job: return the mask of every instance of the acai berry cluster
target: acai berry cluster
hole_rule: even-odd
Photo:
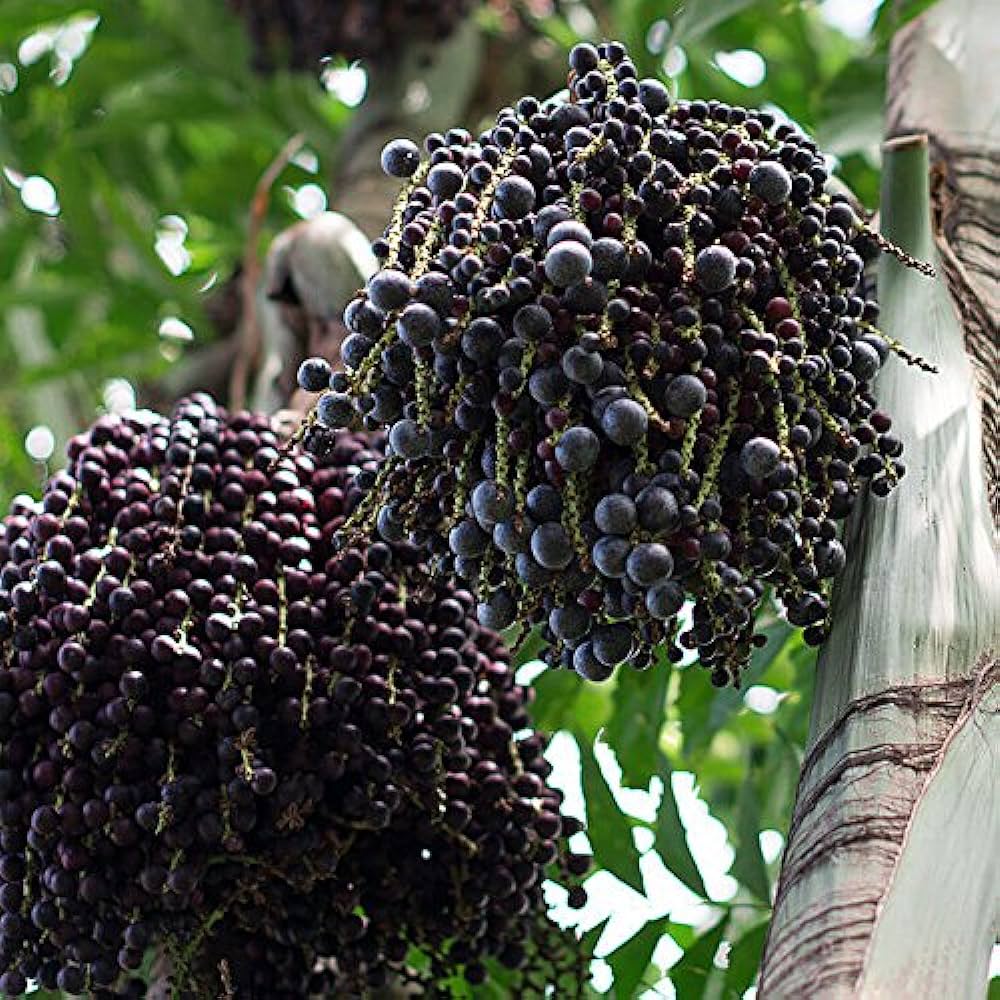
[[[461,128],[426,137],[423,154],[410,140],[394,140],[383,150],[383,168],[405,183],[382,238],[373,245],[382,266],[345,311],[344,373],[311,360],[300,371],[301,386],[320,394],[306,430],[314,444],[340,427],[388,428],[389,455],[379,471],[358,479],[367,495],[341,534],[345,543],[375,528],[386,539],[427,545],[442,572],[457,573],[477,594],[479,620],[491,628],[541,623],[550,665],[571,665],[585,678],[602,681],[622,662],[643,669],[662,642],[673,659],[694,648],[717,684],[736,682],[754,644],[754,613],[770,590],[811,644],[826,634],[831,582],[846,564],[839,528],[863,488],[884,497],[903,474],[900,445],[873,394],[873,381],[891,350],[906,351],[878,332],[878,307],[861,289],[865,258],[887,244],[864,224],[844,196],[828,193],[825,158],[812,139],[771,113],[702,100],[674,100],[662,82],[639,78],[622,44],[573,49],[568,99],[541,102],[529,96],[500,111],[494,126],[476,137]],[[678,613],[691,601],[689,625],[678,628]]]

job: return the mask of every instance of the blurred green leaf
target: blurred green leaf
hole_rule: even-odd
[[[710,683],[707,672],[700,670],[696,664],[691,664],[678,671],[679,679],[679,691],[675,706],[676,713],[680,720],[683,737],[683,755],[686,760],[693,759],[706,750],[714,734],[721,726],[724,720],[712,719],[717,693]]]
[[[87,12],[89,6],[76,0],[5,0],[0,9],[0,35],[3,39],[20,41],[22,37],[38,27],[52,22],[61,21],[77,13]]]
[[[755,0],[690,0],[686,0],[680,7],[673,22],[670,37],[671,44],[685,45],[703,36],[715,26],[752,5]]]
[[[667,932],[669,935],[678,946],[685,950],[693,944],[697,937],[694,927],[686,924],[675,923],[671,921],[667,926]]]
[[[681,674],[678,710],[684,731],[684,754],[686,759],[695,760],[708,749],[716,733],[726,725],[734,714],[744,709],[743,691],[756,682],[774,658],[778,657],[795,632],[789,625],[776,619],[757,628],[766,638],[766,645],[754,650],[750,664],[743,674],[740,689],[729,687],[718,689],[712,687],[707,672],[694,665],[687,667]]]
[[[875,55],[870,58],[849,63],[827,85],[820,97],[820,117],[815,132],[815,138],[824,151],[839,157],[855,154],[865,154],[877,158],[883,131],[883,109],[885,90],[886,59],[884,55]]]
[[[760,822],[756,788],[750,772],[740,791],[737,826],[735,833],[735,858],[730,872],[762,902],[770,904],[770,881],[760,846]]]
[[[538,23],[543,34],[562,48],[569,49],[580,40],[580,36],[576,33],[566,19],[557,15],[542,18]]]
[[[541,628],[533,628],[516,647],[512,644],[520,631],[517,625],[503,632],[505,640],[514,651],[513,665],[517,668],[538,659],[539,653],[544,649],[544,642],[541,635]]]
[[[658,742],[665,716],[665,702],[672,666],[662,651],[658,651],[654,665],[650,669],[641,672],[625,668],[618,670],[616,685],[611,699],[612,711],[605,734],[622,769],[622,784],[630,787],[646,788],[657,770],[656,762]]]
[[[488,973],[488,977],[485,983],[473,986],[456,980],[455,986],[461,995],[463,988],[466,995],[477,1000],[504,1000],[512,995],[516,981],[516,973],[508,969],[499,962],[490,960],[485,963]]]
[[[646,923],[636,934],[612,953],[607,960],[611,966],[614,977],[614,994],[617,1000],[630,1000],[638,995],[637,987],[643,980],[652,960],[653,953],[670,922],[659,920]]]
[[[770,921],[764,921],[746,930],[731,948],[725,979],[727,995],[740,999],[747,989],[753,984],[759,969],[768,928]]]
[[[700,872],[688,845],[686,831],[682,823],[671,779],[671,768],[663,753],[657,753],[658,773],[663,784],[663,793],[656,821],[655,836],[655,847],[667,868],[691,890],[703,898],[707,898],[707,892]]]
[[[581,743],[592,743],[610,714],[611,694],[608,686],[584,682],[572,671],[549,669],[533,681],[534,698],[531,715],[535,725],[548,732],[567,730],[573,733]]]
[[[596,949],[597,944],[607,926],[609,918],[605,918],[587,931],[581,936],[580,941],[581,951],[585,954],[593,955]]]
[[[582,767],[582,780],[586,803],[587,835],[592,847],[596,863],[613,874],[640,894],[645,892],[639,865],[639,856],[632,837],[633,822],[619,809],[595,756],[593,743],[578,741]]]
[[[717,923],[706,931],[687,949],[682,957],[669,971],[669,977],[675,989],[677,1000],[701,1000],[708,995],[707,988],[710,975],[715,971],[714,961],[729,921],[728,913]]]

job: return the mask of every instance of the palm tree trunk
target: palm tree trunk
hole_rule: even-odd
[[[991,4],[977,0],[944,0],[900,33],[893,45],[888,122],[892,135],[885,148],[882,221],[884,234],[918,258],[934,259],[942,276],[931,281],[886,258],[879,271],[883,329],[940,367],[937,376],[891,364],[880,381],[880,394],[907,448],[908,475],[888,502],[861,502],[848,527],[853,555],[835,594],[834,631],[821,657],[811,731],[760,977],[760,997],[983,997],[990,951],[1000,926],[1000,609],[997,537],[987,492],[996,497],[997,348],[993,323],[1000,227],[995,178],[982,166],[996,160],[989,141],[999,106],[989,67],[994,64]],[[929,151],[934,152],[934,203],[932,212]]]

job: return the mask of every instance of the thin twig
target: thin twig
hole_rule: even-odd
[[[258,358],[261,346],[261,335],[256,313],[256,291],[260,275],[259,246],[260,235],[269,205],[271,189],[281,173],[305,143],[305,136],[300,133],[292,136],[262,174],[256,186],[250,208],[243,258],[241,285],[242,323],[240,348],[235,357],[229,383],[229,403],[232,410],[242,409],[245,404],[250,373]]]

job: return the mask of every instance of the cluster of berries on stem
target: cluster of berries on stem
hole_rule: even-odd
[[[569,100],[520,99],[477,137],[460,128],[426,137],[423,154],[409,139],[393,140],[382,153],[383,169],[405,183],[383,237],[373,244],[382,266],[345,311],[344,372],[331,373],[315,360],[302,367],[301,386],[320,393],[305,432],[321,436],[333,428],[388,428],[389,455],[377,475],[362,482],[368,493],[341,533],[345,545],[375,529],[386,539],[427,546],[438,569],[466,580],[477,596],[479,621],[492,628],[537,622],[548,641],[547,661],[602,681],[622,662],[644,669],[661,643],[676,660],[694,648],[716,684],[736,683],[755,643],[754,613],[770,591],[814,645],[827,634],[830,586],[846,561],[839,527],[863,488],[885,497],[904,473],[900,444],[874,397],[873,380],[892,350],[910,356],[877,329],[878,305],[862,291],[865,259],[888,245],[869,230],[843,196],[828,194],[825,158],[812,140],[771,113],[702,100],[674,100],[659,80],[640,79],[622,44],[572,50]],[[691,627],[680,629],[678,613],[693,601]]]
[[[432,990],[456,975],[477,983],[499,962],[529,991],[584,982],[579,950],[546,916],[542,882],[551,876],[572,885],[571,898],[581,906],[587,858],[569,853],[565,842],[581,825],[560,815],[561,793],[549,786],[544,737],[530,727],[527,690],[517,684],[500,636],[474,622],[472,594],[426,577],[414,546],[376,541],[336,550],[332,540],[361,495],[353,480],[375,472],[383,457],[378,442],[350,432],[327,437],[321,456],[288,447],[263,414],[227,413],[201,394],[180,402],[169,418],[147,413],[104,417],[69,446],[69,467],[50,481],[40,502],[17,501],[0,529],[0,990],[16,997],[29,982],[98,998],[144,994],[137,973],[152,951],[163,959],[176,997],[220,996],[253,997],[350,996],[398,979]],[[410,967],[412,948],[423,954],[423,967]]]

